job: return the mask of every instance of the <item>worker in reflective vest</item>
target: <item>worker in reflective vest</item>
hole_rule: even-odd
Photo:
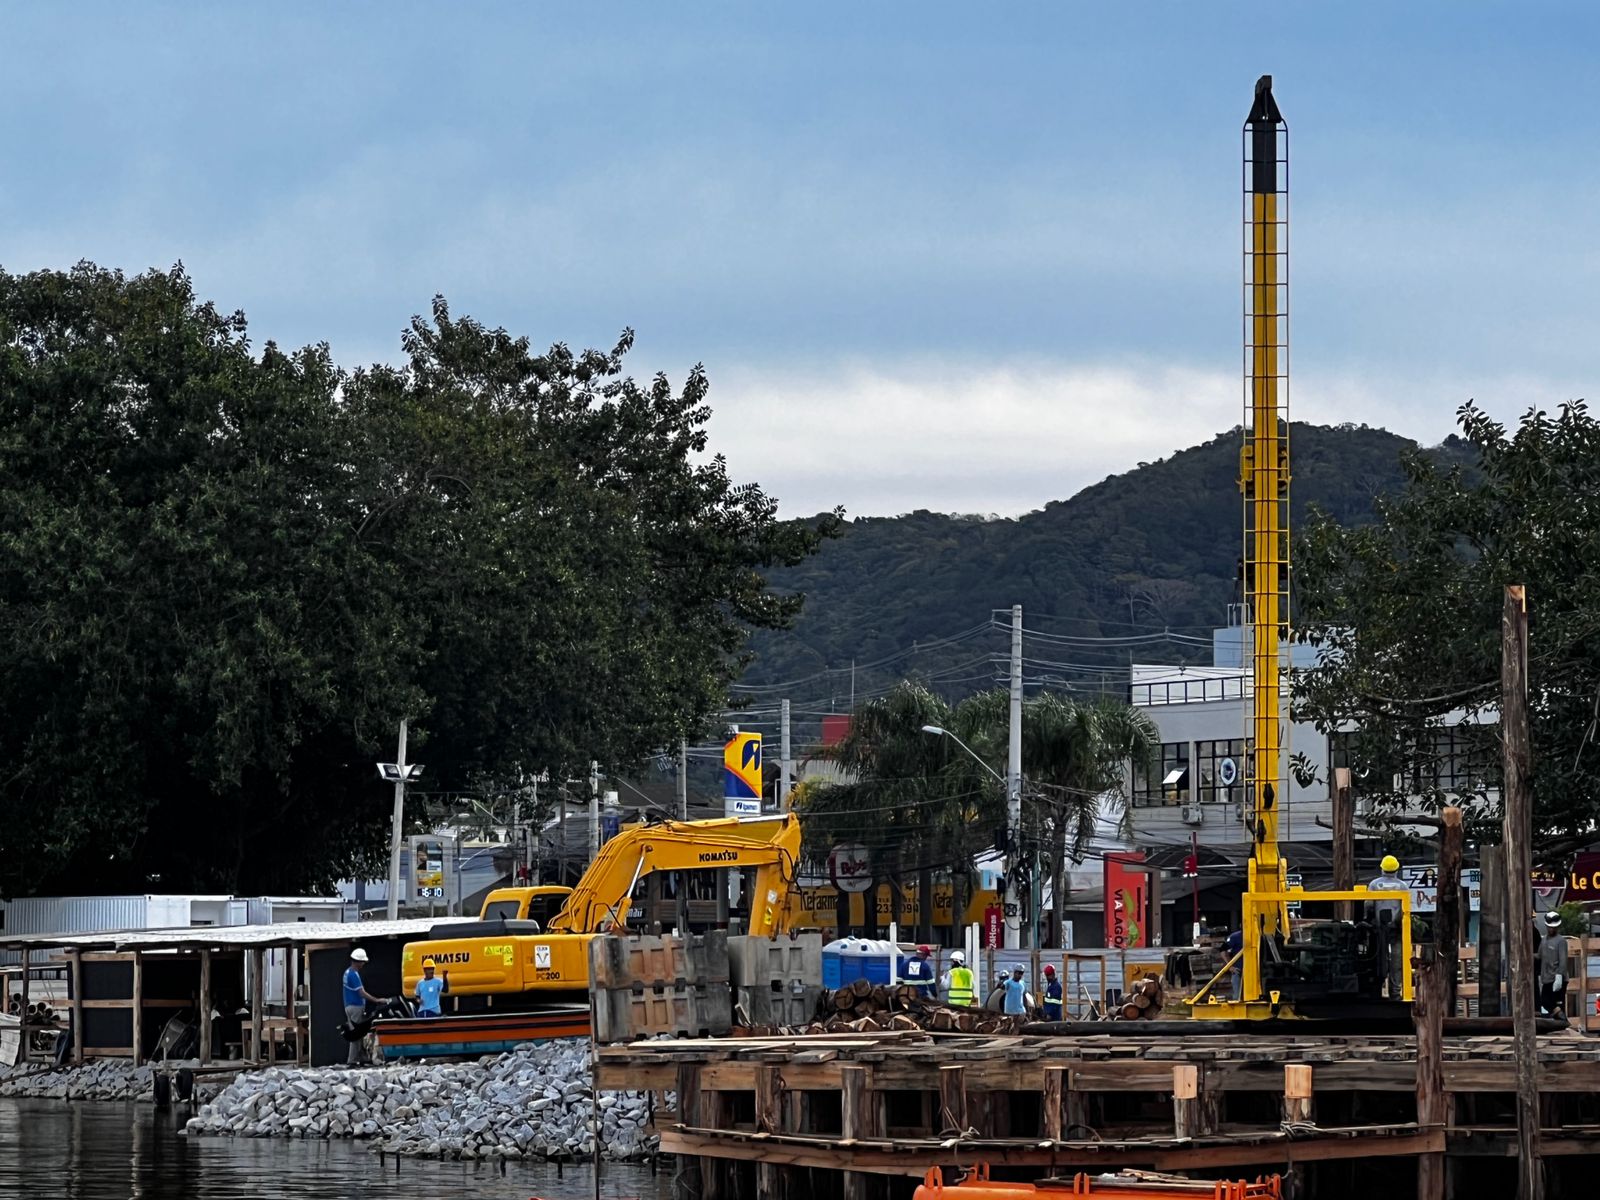
[[[1063,1013],[1063,993],[1062,986],[1053,965],[1046,964],[1044,968],[1045,985],[1043,999],[1043,1019],[1047,1021],[1061,1021]]]
[[[975,999],[973,971],[966,967],[963,952],[958,950],[951,953],[951,968],[941,981],[945,989],[948,1003],[953,1006],[971,1006]]]

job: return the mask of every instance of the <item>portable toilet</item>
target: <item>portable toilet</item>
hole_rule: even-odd
[[[827,943],[822,952],[822,975],[824,988],[833,990],[850,985],[860,978],[874,984],[888,985],[891,978],[891,967],[898,949],[892,942],[850,937]]]

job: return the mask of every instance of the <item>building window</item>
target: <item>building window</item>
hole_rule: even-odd
[[[1148,807],[1189,803],[1192,784],[1189,756],[1189,743],[1185,742],[1162,743],[1159,773],[1152,778],[1136,767],[1134,775],[1133,799],[1135,806]]]
[[[1438,728],[1426,733],[1414,761],[1413,790],[1418,795],[1436,792],[1463,795],[1478,793],[1495,784],[1497,777],[1497,748],[1493,726],[1462,723]]]
[[[1226,803],[1243,799],[1246,775],[1246,739],[1238,738],[1225,740],[1203,741],[1196,743],[1196,798],[1202,803]]]

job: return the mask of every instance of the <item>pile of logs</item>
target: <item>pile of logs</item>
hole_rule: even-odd
[[[904,984],[892,987],[857,980],[852,984],[823,995],[819,1019],[798,1032],[805,1033],[870,1032],[882,1030],[931,1030],[935,1031],[1006,1034],[1018,1032],[1028,1017],[1010,1016],[976,1007],[954,1007],[920,995],[916,988]]]
[[[1115,1015],[1115,1019],[1127,1021],[1136,1020],[1153,1020],[1159,1016],[1166,1001],[1161,979],[1153,974],[1139,980],[1124,994],[1121,1005]]]

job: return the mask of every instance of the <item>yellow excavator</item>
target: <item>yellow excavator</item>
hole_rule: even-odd
[[[625,929],[637,887],[650,873],[717,871],[754,868],[746,932],[763,936],[787,930],[801,844],[800,820],[791,814],[764,818],[673,821],[628,827],[609,840],[548,922],[540,922],[513,906],[527,891],[563,892],[567,889],[502,889],[489,894],[479,921],[435,926],[428,940],[407,944],[402,955],[405,994],[413,992],[425,959],[432,959],[439,972],[448,971],[449,993],[459,1009],[585,997],[589,987],[589,941],[601,934]]]
[[[1311,891],[1290,887],[1278,842],[1280,813],[1290,794],[1283,732],[1287,716],[1280,649],[1289,639],[1290,605],[1287,211],[1287,127],[1273,94],[1271,76],[1262,76],[1244,130],[1245,437],[1239,482],[1244,501],[1243,579],[1250,633],[1251,698],[1246,782],[1252,849],[1242,907],[1242,948],[1193,999],[1192,1016],[1203,1020],[1244,1020],[1381,1013],[1413,999],[1409,892]],[[1380,910],[1399,905],[1399,930],[1383,927],[1381,912],[1376,922],[1306,921],[1290,926],[1290,902],[1381,901]],[[1382,998],[1389,956],[1399,954],[1400,995]],[[1240,995],[1222,1000],[1214,991],[1236,966],[1241,968]]]

